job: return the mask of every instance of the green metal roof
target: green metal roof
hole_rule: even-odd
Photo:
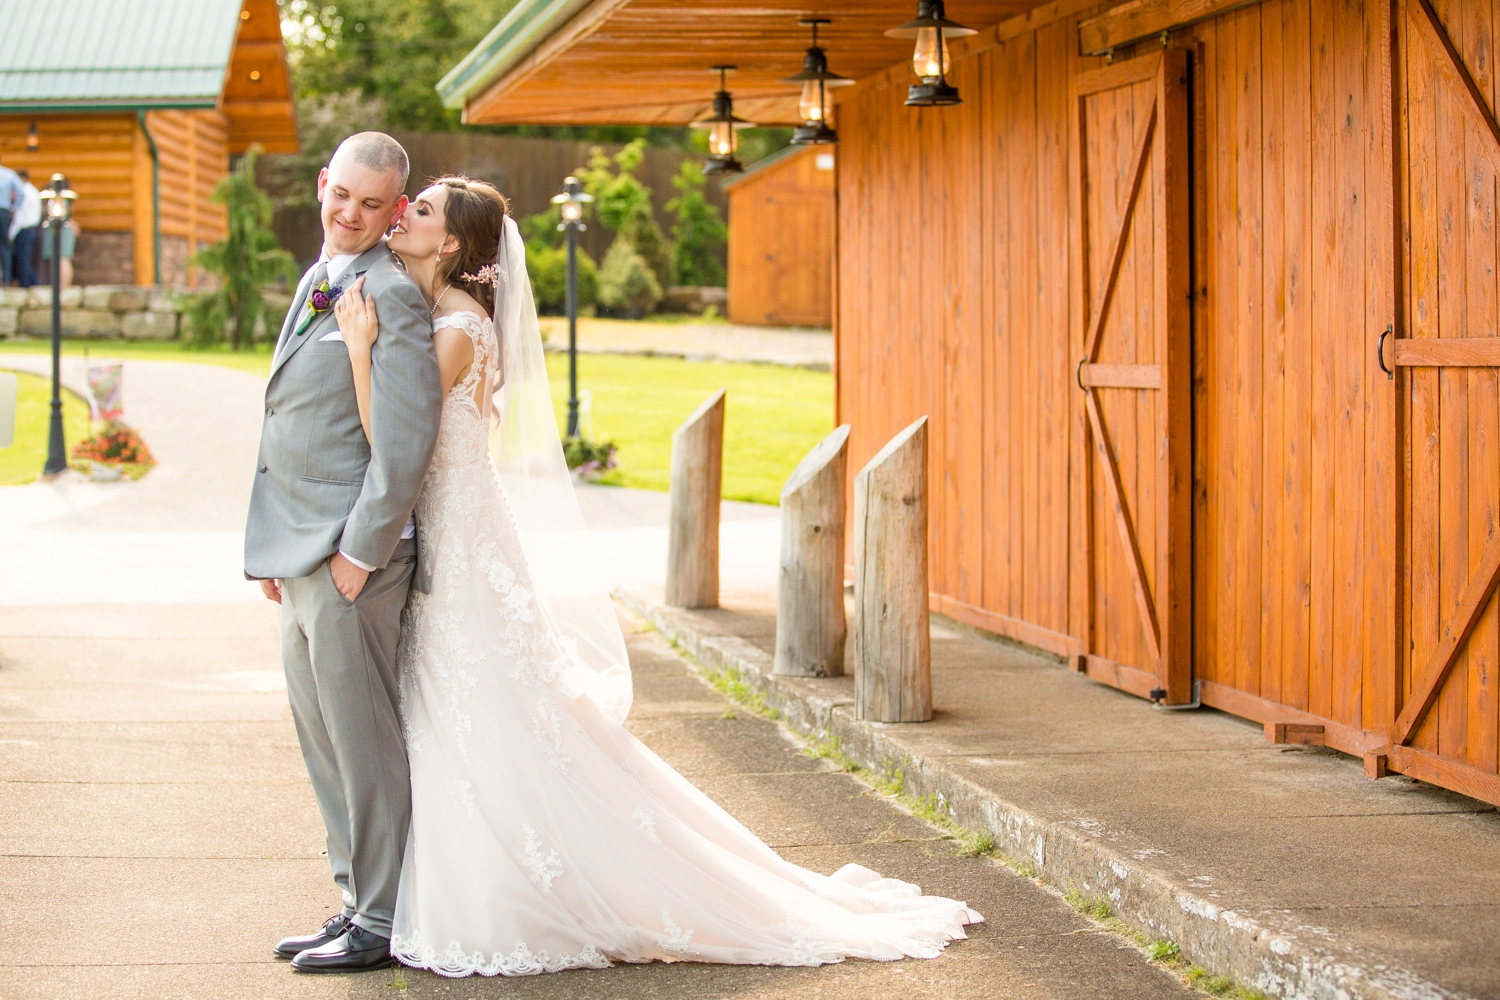
[[[454,109],[463,108],[470,96],[497,80],[535,50],[538,46],[588,5],[591,0],[518,0],[492,31],[446,75],[439,82],[436,88],[445,106]]]
[[[114,107],[214,107],[223,86],[237,30],[242,0],[47,0],[0,0],[0,111],[77,110]]]

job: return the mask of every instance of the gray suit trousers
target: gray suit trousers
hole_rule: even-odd
[[[412,579],[416,554],[415,539],[401,540],[387,566],[372,573],[356,601],[350,603],[334,586],[327,561],[310,576],[282,581],[282,641],[289,700],[304,757],[325,826],[329,861],[335,881],[344,893],[344,911],[356,924],[385,938],[390,936],[410,817],[410,781],[399,710],[397,653],[401,614]]]

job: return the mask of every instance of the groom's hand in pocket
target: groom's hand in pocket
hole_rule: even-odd
[[[352,563],[340,553],[335,553],[330,560],[330,571],[335,587],[349,601],[354,602],[362,590],[370,574]]]
[[[278,604],[282,603],[281,582],[279,579],[263,579],[259,581],[264,596]]]

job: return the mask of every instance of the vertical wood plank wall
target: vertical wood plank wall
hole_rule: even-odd
[[[1076,650],[1069,587],[1069,457],[1074,365],[1069,346],[1068,84],[1073,74],[1100,61],[1077,57],[1076,29],[1071,18],[1043,26],[955,61],[953,79],[965,103],[949,110],[904,107],[909,71],[902,65],[849,89],[838,105],[839,262],[837,292],[839,419],[851,423],[850,469],[858,469],[896,432],[922,414],[930,415],[931,579],[935,610],[1062,654]]]
[[[729,200],[730,226],[728,248],[728,317],[733,323],[827,327],[832,323],[833,246],[834,238],[834,172],[817,168],[818,155],[832,155],[827,147],[804,147],[723,186]]]
[[[1397,496],[1404,458],[1398,444],[1400,398],[1377,364],[1376,340],[1389,323],[1402,330],[1400,277],[1423,253],[1446,262],[1442,309],[1467,325],[1444,336],[1494,336],[1496,324],[1496,170],[1473,133],[1444,141],[1447,126],[1412,115],[1412,156],[1423,142],[1449,193],[1398,234],[1398,149],[1404,127],[1396,112],[1391,3],[1317,0],[1266,0],[1172,34],[1171,45],[1192,51],[1194,116],[1194,671],[1207,702],[1252,719],[1323,719],[1330,744],[1355,753],[1383,745],[1412,673],[1395,655],[1409,628],[1436,629],[1436,622],[1406,622],[1401,540],[1418,522]],[[909,71],[899,65],[839,95],[838,419],[852,423],[849,460],[856,471],[896,431],[923,413],[931,416],[931,574],[934,610],[1062,654],[1078,651],[1079,609],[1088,592],[1068,572],[1081,504],[1067,473],[1080,410],[1069,337],[1079,324],[1071,247],[1068,79],[1100,61],[1078,56],[1076,16],[1024,31],[988,33],[955,54],[954,78],[965,104],[948,110],[903,107]],[[1498,425],[1494,369],[1453,369],[1419,375],[1441,399],[1441,420],[1466,424],[1468,436],[1419,472],[1445,484],[1446,522],[1459,523],[1461,506],[1500,507],[1491,439]],[[1489,609],[1419,745],[1495,774],[1497,613]],[[1492,107],[1500,106],[1500,82],[1489,64],[1500,36],[1498,0],[1437,0],[1435,5]],[[1451,610],[1491,527],[1471,515],[1460,561],[1422,568]]]
[[[1195,319],[1195,667],[1198,678],[1269,703],[1285,705],[1357,730],[1384,731],[1390,720],[1393,673],[1394,566],[1385,550],[1399,531],[1390,513],[1374,509],[1392,437],[1393,391],[1375,362],[1378,334],[1394,320],[1391,179],[1378,153],[1389,145],[1379,4],[1356,6],[1325,0],[1266,0],[1192,28],[1202,143],[1198,166],[1198,294]],[[1268,708],[1241,698],[1239,710],[1254,717]]]

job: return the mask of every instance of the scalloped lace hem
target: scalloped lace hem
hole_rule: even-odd
[[[511,953],[496,952],[488,957],[481,951],[467,954],[457,940],[452,941],[441,951],[430,945],[423,944],[418,935],[394,937],[391,942],[391,954],[407,966],[425,969],[444,977],[459,978],[477,974],[485,976],[529,976],[580,968],[602,969],[611,967],[611,962],[591,943],[575,955],[561,954],[554,958],[546,951],[532,952],[524,942],[519,942]]]

